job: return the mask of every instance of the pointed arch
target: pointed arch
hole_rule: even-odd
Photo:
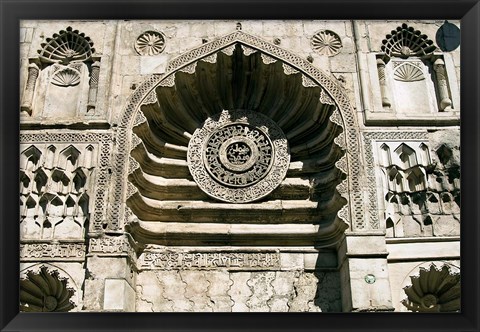
[[[348,151],[342,159],[342,167],[348,173],[339,190],[342,196],[347,202],[347,206],[338,211],[340,218],[349,224],[354,229],[364,229],[368,224],[365,219],[363,196],[360,187],[360,155],[358,126],[354,110],[344,89],[337,83],[335,79],[314,66],[306,60],[288,51],[257,37],[241,31],[237,31],[204,44],[172,60],[167,67],[165,74],[154,74],[146,78],[144,82],[135,90],[129,99],[119,121],[119,129],[117,143],[118,149],[115,172],[117,179],[114,191],[115,198],[110,213],[111,224],[108,228],[115,229],[120,229],[125,218],[122,204],[125,200],[125,194],[127,190],[127,180],[124,174],[128,173],[129,162],[129,147],[132,143],[130,138],[132,129],[140,121],[146,121],[138,116],[141,105],[150,103],[155,97],[153,92],[157,86],[171,86],[175,84],[174,75],[178,72],[192,72],[195,68],[195,63],[202,59],[205,62],[217,60],[215,54],[219,52],[233,52],[233,48],[238,44],[245,48],[250,48],[249,52],[260,52],[263,59],[269,63],[279,61],[283,64],[285,72],[301,75],[303,86],[318,86],[322,89],[321,100],[334,105],[337,110],[330,120],[343,128],[343,132],[335,139],[335,143]]]

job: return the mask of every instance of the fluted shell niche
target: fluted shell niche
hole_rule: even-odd
[[[244,245],[256,244],[305,245],[333,243],[345,231],[346,225],[336,214],[347,202],[335,189],[347,176],[334,165],[346,153],[333,140],[344,132],[338,121],[331,121],[332,114],[338,115],[335,104],[324,89],[285,63],[242,45],[236,45],[204,58],[174,73],[156,88],[149,101],[142,105],[140,117],[145,116],[133,128],[130,164],[129,185],[134,190],[127,197],[127,205],[138,219],[126,227],[140,242],[163,244],[216,244]],[[196,234],[194,238],[185,233]]]

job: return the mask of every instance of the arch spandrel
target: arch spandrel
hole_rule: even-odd
[[[131,189],[131,183],[125,180],[120,182],[129,166],[130,149],[124,149],[129,146],[132,129],[138,122],[141,106],[155,101],[155,89],[160,86],[169,86],[174,84],[174,76],[179,72],[191,72],[192,64],[204,59],[209,63],[215,63],[215,54],[227,48],[231,48],[238,44],[250,49],[249,53],[259,52],[269,63],[274,63],[273,59],[289,66],[302,75],[302,81],[308,83],[302,85],[313,87],[312,82],[321,89],[323,102],[330,99],[335,105],[335,109],[329,117],[330,122],[338,124],[344,130],[335,137],[334,143],[347,151],[334,164],[341,171],[348,174],[336,187],[337,192],[348,202],[337,211],[337,218],[354,230],[361,230],[366,228],[363,197],[361,193],[359,182],[360,170],[360,160],[357,123],[353,109],[347,96],[342,87],[329,76],[305,60],[286,50],[282,49],[259,38],[240,31],[236,31],[192,50],[172,60],[168,66],[165,74],[155,74],[148,77],[131,96],[123,113],[119,125],[118,143],[119,149],[116,162],[119,181],[116,182],[114,205],[112,212],[112,218],[122,220],[137,220],[130,207],[126,207],[126,212],[124,217],[122,203],[124,199],[127,186]],[[144,228],[140,232],[147,238],[155,233]],[[343,232],[338,230],[331,232],[330,236]],[[137,222],[131,229],[140,227]]]

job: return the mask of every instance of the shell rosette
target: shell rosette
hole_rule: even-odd
[[[461,294],[460,273],[451,273],[450,268],[446,265],[442,266],[439,270],[433,263],[429,269],[421,268],[418,276],[410,276],[412,284],[404,288],[407,298],[402,301],[402,304],[411,311],[416,312],[456,312],[460,311],[460,302]]]
[[[42,266],[38,272],[28,271],[25,279],[20,279],[20,311],[27,312],[67,312],[72,310],[75,306],[71,299],[76,290],[68,287],[68,280],[64,278],[59,277],[58,271],[48,271],[47,267]]]

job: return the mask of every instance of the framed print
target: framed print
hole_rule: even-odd
[[[402,331],[432,330],[477,331],[478,291],[478,154],[479,4],[475,1],[422,1],[413,3],[400,1],[231,1],[123,1],[2,2],[2,12],[2,100],[1,141],[2,331],[78,330],[85,331],[282,331],[341,330]]]

